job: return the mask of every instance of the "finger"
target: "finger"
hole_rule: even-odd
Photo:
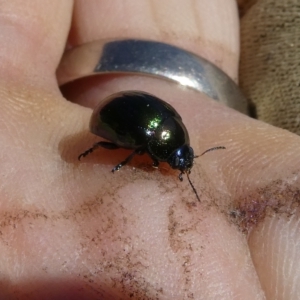
[[[71,31],[71,43],[74,45],[85,43],[97,39],[114,39],[117,37],[125,37],[157,40],[176,45],[185,49],[195,52],[213,62],[234,78],[237,78],[237,71],[239,51],[239,29],[237,15],[237,10],[235,1],[201,1],[195,2],[191,1],[179,3],[173,0],[166,3],[159,1],[145,1],[125,3],[120,0],[112,4],[108,1],[99,2],[94,0],[90,1],[88,6],[84,0],[75,1],[73,24]]]
[[[159,1],[141,1],[137,3],[131,4],[120,1],[116,2],[112,5],[107,1],[90,1],[88,6],[84,1],[76,1],[70,37],[70,43],[74,46],[99,39],[131,38],[152,39],[172,44],[200,55],[214,63],[222,69],[236,81],[239,56],[239,32],[236,5],[235,1],[204,1],[176,3],[166,5]],[[80,86],[74,84],[63,90],[66,97],[77,103],[87,106],[95,106],[91,99],[101,99],[115,91],[139,87],[149,92],[167,94],[163,91],[166,84],[161,85],[158,81],[145,80],[145,78],[126,76],[118,76],[117,78],[97,79],[96,83],[92,80],[81,82]],[[117,20],[126,20],[126,29],[124,29],[124,23]],[[170,90],[169,86],[166,90]]]
[[[0,23],[1,27],[0,72],[0,99],[1,103],[0,120],[0,139],[3,146],[0,150],[1,164],[1,174],[5,175],[6,195],[2,204],[2,209],[10,207],[12,199],[20,199],[14,203],[18,205],[23,204],[24,198],[16,195],[26,195],[29,190],[36,190],[36,185],[41,179],[41,166],[53,166],[53,162],[48,164],[48,158],[59,160],[58,142],[62,137],[63,128],[62,117],[66,109],[58,106],[63,103],[58,89],[55,76],[55,71],[65,46],[72,14],[72,1],[54,1],[45,3],[40,1],[32,1],[27,6],[21,1],[1,1]],[[24,172],[33,175],[25,176]],[[59,123],[61,128],[55,129]],[[21,183],[15,188],[16,183]]]
[[[290,189],[297,190],[300,184],[288,178],[298,173],[299,157],[296,150],[299,146],[299,141],[297,137],[256,122],[206,104],[202,105],[200,97],[184,95],[171,91],[171,85],[164,89],[167,84],[156,81],[145,83],[144,79],[134,77],[131,82],[119,81],[119,89],[137,87],[158,94],[162,89],[161,96],[171,102],[177,99],[176,108],[183,113],[183,118],[187,124],[191,135],[203,148],[199,152],[216,144],[225,145],[231,150],[213,157],[221,168],[218,172],[214,171],[208,171],[212,178],[217,178],[216,186],[223,182],[222,175],[226,178],[226,185],[235,201],[231,209],[225,206],[225,210],[229,212],[233,218],[238,218],[233,222],[241,224],[242,230],[247,230],[254,224],[261,222],[265,212],[266,202],[256,201],[253,207],[253,199],[265,199],[266,195],[273,185],[271,195],[275,195],[280,188],[280,182],[277,178],[285,178],[286,183],[283,194],[286,200],[285,205],[287,209],[290,203],[297,201],[296,197],[287,196]],[[81,3],[78,2],[76,17],[74,23],[72,39],[73,44],[79,44],[102,37],[113,38],[117,36],[151,38],[169,42],[195,52],[222,66],[222,58],[225,53],[234,53],[233,56],[225,54],[225,61],[229,61],[229,68],[222,68],[234,78],[238,56],[236,51],[224,51],[224,49],[236,49],[227,45],[235,35],[231,32],[225,33],[227,21],[231,19],[227,17],[225,22],[217,13],[210,13],[210,19],[204,17],[210,4],[202,2],[204,15],[198,14],[202,26],[196,27],[198,35],[193,35],[194,30],[186,30],[193,18],[189,17],[185,21],[186,27],[180,28],[176,27],[176,22],[168,22],[169,18],[157,18],[163,24],[167,24],[177,34],[168,34],[169,31],[156,31],[156,20],[143,30],[143,26],[129,26],[133,32],[132,36],[123,30],[122,22],[114,23],[110,20],[116,19],[120,20],[125,19],[124,9],[120,9],[113,17],[109,14],[86,24],[81,27],[76,24],[81,22],[79,14],[82,10]],[[83,92],[81,102],[85,103],[91,98],[100,99],[114,90],[118,84],[118,80],[105,82],[101,87],[85,97]],[[264,243],[264,235],[260,234],[261,239],[254,245],[250,243],[253,257],[257,257],[256,266],[261,263],[263,267],[267,258],[260,259],[255,255],[256,251],[260,253],[259,245],[263,245],[263,253],[267,256],[271,249],[272,245]],[[268,264],[271,268],[257,268],[264,271],[263,277],[269,282],[268,290],[273,291],[272,282],[277,282],[279,276],[274,276],[273,268]],[[274,203],[273,196],[267,196],[267,203],[277,211],[282,202],[277,199]],[[200,161],[210,169],[215,169],[211,157]],[[132,23],[138,24],[140,16],[144,23],[145,14],[133,14]],[[208,29],[209,25],[220,30],[212,34]],[[299,269],[297,264],[292,264],[292,274]],[[177,15],[170,8],[165,8],[172,17]],[[103,17],[106,21],[104,26],[98,26]],[[209,49],[211,56],[207,55],[203,49]],[[158,16],[163,16],[165,12],[160,12],[158,8]],[[294,253],[295,249],[291,244],[290,252]],[[220,23],[213,18],[216,17],[221,19]],[[217,40],[221,36],[227,41]],[[281,267],[282,271],[285,266],[278,262]],[[82,29],[76,33],[77,27]],[[196,110],[199,114],[194,118]],[[280,281],[287,277],[281,276]],[[230,58],[235,58],[233,64]],[[204,36],[208,39],[198,38]],[[94,12],[99,11],[94,7]],[[205,36],[208,31],[210,36]],[[186,9],[181,7],[180,11]],[[189,101],[186,105],[184,101]],[[218,160],[222,156],[222,161]],[[236,37],[235,42],[239,41]],[[219,3],[219,7],[223,6]]]
[[[1,63],[0,73],[2,85],[4,81],[23,82],[26,80],[32,84],[43,85],[51,79],[54,84],[54,78],[55,70],[65,46],[65,40],[68,33],[70,21],[71,21],[72,1],[54,1],[50,2],[32,1],[26,5],[21,1],[15,0],[13,1],[1,1],[1,12],[0,16],[1,28],[1,37],[2,43],[0,53]]]
[[[274,213],[267,216],[264,221],[260,223],[251,235],[249,243],[253,251],[253,258],[263,288],[266,294],[267,299],[297,299],[299,295],[299,290],[298,286],[299,278],[299,264],[298,260],[299,246],[299,215],[298,211],[294,211],[290,214],[281,213],[280,215]]]
[[[189,276],[183,273],[179,276],[188,282],[197,277],[197,267],[202,266],[205,273],[202,279],[196,283],[186,286],[186,291],[179,286],[175,293],[182,295],[189,290],[196,298],[204,295],[210,299],[214,293],[224,295],[224,286],[228,287],[227,291],[235,294],[244,289],[249,299],[262,297],[261,291],[256,274],[252,265],[246,243],[238,232],[229,230],[225,215],[219,222],[215,222],[218,212],[211,212],[203,218],[207,220],[196,225],[200,210],[194,210],[195,219],[188,221],[185,208],[181,206],[172,207],[171,200],[157,185],[154,175],[145,187],[153,183],[152,194],[148,189],[139,194],[136,180],[130,184],[130,175],[120,176],[122,169],[118,175],[118,183],[124,181],[125,186],[131,186],[120,191],[115,182],[110,182],[110,188],[120,195],[128,210],[138,207],[139,214],[135,216],[139,220],[135,228],[129,228],[131,235],[141,237],[147,232],[148,242],[157,238],[155,233],[158,229],[150,230],[147,226],[154,216],[160,220],[163,229],[167,225],[162,221],[168,214],[170,219],[170,234],[173,252],[175,252],[175,261],[181,265],[186,265],[186,250],[190,241],[191,249],[189,261],[195,267],[188,270]],[[116,3],[113,7],[107,2],[92,2],[90,7],[78,1],[75,6],[75,13],[70,40],[72,44],[76,45],[101,38],[140,37],[166,41],[202,55],[211,61],[215,62],[232,76],[236,78],[236,68],[238,60],[238,29],[234,26],[237,22],[236,10],[234,2],[220,2],[215,6],[208,1],[196,2],[197,9],[186,4],[182,9],[189,10],[185,14],[180,14],[181,7],[175,11],[170,9],[171,5],[165,6],[157,2],[150,2],[156,4],[154,14],[157,18],[148,15],[149,9],[143,8],[140,2],[133,5],[123,5],[121,10]],[[90,97],[99,101],[106,95],[119,89],[141,89],[155,94],[172,103],[181,114],[190,132],[196,151],[200,153],[216,144],[197,146],[209,135],[208,143],[217,137],[223,129],[223,124],[217,121],[224,118],[229,121],[231,113],[212,101],[196,93],[180,90],[172,85],[158,80],[146,78],[127,77],[102,80],[92,84],[93,88],[80,95],[83,104]],[[166,268],[161,261],[154,258],[166,255],[164,242],[157,245],[163,245],[161,249],[153,248],[153,254],[147,253],[147,260],[157,270],[162,270],[171,276],[176,265],[171,264]],[[125,34],[119,22],[106,23],[110,20],[119,20],[129,16],[134,18],[138,15],[138,20],[134,20],[136,25],[139,21],[138,31],[132,26]],[[210,244],[209,248],[200,254],[199,231],[202,237],[209,233],[210,238],[202,240],[203,244]],[[84,185],[90,189],[97,184],[98,179],[87,176]],[[173,278],[164,282],[164,293],[171,293],[170,285]],[[208,282],[218,282],[220,289],[212,290],[208,288]],[[173,21],[180,16],[187,15],[180,27]],[[176,247],[178,240],[173,235],[177,236],[181,232],[186,232],[179,243],[182,247]],[[241,278],[237,287],[231,274],[240,274]],[[169,34],[163,30],[164,26],[169,26],[177,35]],[[219,272],[213,273],[208,272],[211,264],[215,264]],[[232,113],[237,122],[244,119],[237,114]],[[200,189],[211,186],[212,182],[205,182]],[[239,257],[243,258],[241,264],[232,263]],[[143,271],[147,278],[152,278],[151,272]],[[173,186],[174,182],[168,180],[166,186]],[[220,284],[219,273],[225,274]],[[218,242],[224,240],[228,241],[225,246]],[[147,198],[147,203],[141,203],[140,199]],[[120,276],[113,268],[110,273]],[[102,19],[96,12],[104,12]],[[216,169],[212,177],[219,177]],[[229,243],[234,247],[230,251],[227,247]],[[230,259],[222,251],[230,252]],[[89,166],[84,166],[84,170],[88,173]],[[217,154],[216,162],[223,154]],[[228,258],[232,267],[228,269]],[[155,209],[155,205],[159,206],[160,212]],[[176,193],[178,198],[182,197],[181,193]],[[142,212],[148,213],[149,217],[144,216]],[[228,27],[228,19],[233,20]],[[218,15],[219,10],[225,14]],[[189,232],[188,228],[196,228]],[[195,177],[200,172],[195,171]],[[204,255],[203,259],[196,258]],[[188,197],[195,197],[191,193]],[[162,206],[162,199],[166,203]],[[85,22],[88,15],[89,21]],[[191,18],[195,11],[195,17]],[[110,9],[105,8],[110,5]]]
[[[60,122],[62,112],[66,109],[58,108],[58,103],[62,104],[63,102],[58,89],[55,75],[55,71],[65,46],[71,20],[73,1],[54,1],[45,3],[40,1],[32,1],[27,6],[21,1],[1,1],[1,11],[0,15],[1,33],[0,68],[0,100],[2,105],[0,126],[1,130],[1,138],[7,147],[0,150],[3,158],[7,149],[22,149],[22,153],[17,156],[27,161],[26,152],[32,148],[35,143],[42,145],[48,144],[50,134],[54,134],[53,125]],[[27,124],[23,128],[21,124]],[[11,161],[15,161],[12,156]]]

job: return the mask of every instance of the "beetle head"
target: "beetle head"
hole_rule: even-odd
[[[178,169],[183,173],[189,173],[191,168],[192,168],[194,159],[194,153],[193,149],[189,146],[188,145],[184,145],[179,148],[178,148],[172,153],[168,159],[168,162],[170,166],[174,169]]]

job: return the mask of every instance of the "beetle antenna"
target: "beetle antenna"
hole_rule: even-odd
[[[207,153],[208,152],[220,149],[226,149],[226,147],[222,146],[218,146],[208,149],[201,154],[196,156],[193,157],[196,158],[197,158]]]
[[[199,202],[201,202],[198,194],[197,191],[191,181],[189,177],[189,173],[187,172],[186,172],[188,180],[197,198]]]

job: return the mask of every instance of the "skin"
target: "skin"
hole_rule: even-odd
[[[25,6],[22,0],[1,1],[0,94],[1,107],[0,130],[1,149],[0,188],[0,299],[298,299],[300,294],[299,273],[300,230],[298,219],[300,141],[298,136],[244,116],[198,93],[182,89],[170,83],[159,80],[133,76],[98,78],[78,84],[64,91],[70,102],[62,96],[57,85],[55,72],[66,45],[74,46],[97,39],[131,37],[164,41],[194,52],[213,62],[236,80],[239,55],[238,20],[235,2],[230,0],[169,2],[159,1],[68,1],[47,1],[33,0]],[[151,160],[145,156],[138,157],[116,174],[109,171],[129,153],[124,150],[110,151],[102,148],[79,163],[76,156],[100,139],[87,132],[91,109],[104,97],[114,92],[128,89],[137,89],[152,93],[170,103],[181,115],[190,134],[191,143],[196,155],[213,146],[226,146],[226,150],[213,151],[196,160],[190,177],[202,200],[199,204],[187,180],[179,183],[178,172],[171,170],[167,164],[161,164],[159,170],[151,168]]]

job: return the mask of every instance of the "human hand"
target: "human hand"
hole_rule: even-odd
[[[152,170],[150,160],[143,156],[135,158],[132,163],[115,174],[111,174],[110,169],[129,153],[124,150],[111,152],[102,148],[81,162],[77,162],[78,155],[99,138],[87,132],[91,109],[66,101],[61,95],[56,82],[55,71],[65,47],[71,20],[72,26],[68,44],[75,46],[97,39],[136,38],[163,41],[194,52],[216,64],[233,78],[237,78],[239,50],[237,14],[234,1],[207,1],[165,4],[158,1],[137,1],[132,3],[100,1],[77,1],[72,17],[72,1],[53,1],[47,4],[37,1],[25,6],[17,1],[2,2],[1,90],[2,107],[1,128],[1,212],[0,238],[2,282],[0,288],[0,299],[252,299],[297,299],[298,247],[298,235],[297,209],[299,189],[299,137],[288,132],[249,118],[219,104],[199,93],[181,89],[173,84],[156,79],[136,76],[121,76],[91,79],[64,91],[72,101],[92,108],[106,96],[120,90],[138,89],[149,92],[169,102],[181,115],[190,134],[191,144],[196,154],[214,146],[226,146],[226,150],[212,152],[196,160],[190,176],[201,198],[200,204],[186,180],[179,182],[176,173],[164,164],[157,170]]]

